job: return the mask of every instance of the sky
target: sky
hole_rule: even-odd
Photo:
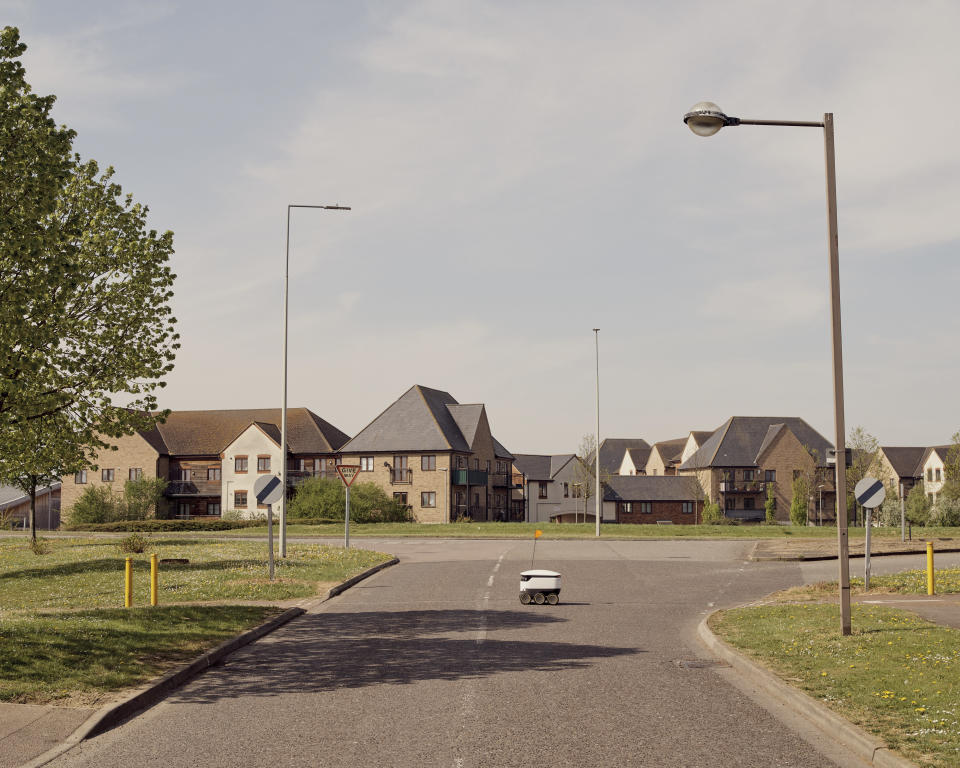
[[[863,427],[886,445],[942,445],[960,428],[960,399],[949,394],[960,375],[960,258],[960,144],[957,140],[960,4],[947,1],[629,2],[401,0],[333,2],[0,1],[0,23],[20,27],[28,80],[39,94],[57,94],[54,118],[77,131],[76,152],[116,169],[116,181],[150,210],[150,226],[174,232],[175,313],[183,343],[160,404],[173,409],[280,407],[283,281],[288,204],[351,205],[352,211],[293,210],[290,227],[289,406],[306,406],[352,436],[415,383],[447,391],[461,403],[483,402],[496,437],[515,453],[571,453],[596,427],[597,348],[599,352],[600,436],[663,440],[717,427],[732,415],[799,416],[832,440],[834,423],[823,131],[810,128],[733,126],[708,139],[693,136],[681,119],[693,104],[707,99],[740,118],[816,121],[835,114],[846,425]]]

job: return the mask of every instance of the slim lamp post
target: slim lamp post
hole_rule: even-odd
[[[595,338],[596,362],[596,414],[597,418],[596,441],[596,458],[595,465],[596,487],[596,537],[600,537],[600,525],[602,505],[602,501],[600,497],[601,490],[599,457],[600,441],[600,401],[599,378],[599,357],[598,336],[599,328],[594,328]]]
[[[288,335],[289,272],[290,228],[291,208],[308,208],[326,210],[350,210],[352,208],[338,205],[313,205],[291,204],[287,206],[285,267],[284,278],[283,334],[282,353],[282,397],[281,420],[281,485],[283,489],[283,496],[280,508],[280,557],[286,557],[286,517],[287,483],[287,429]]]
[[[728,116],[713,102],[699,102],[684,117],[684,123],[697,135],[706,137],[717,133],[722,127],[744,125],[783,126],[823,128],[824,134],[830,287],[833,365],[836,465],[836,496],[841,616],[841,628],[843,636],[851,634],[848,534],[846,512],[846,463],[841,331],[835,159],[833,113],[825,113],[822,122],[761,120],[742,119]]]

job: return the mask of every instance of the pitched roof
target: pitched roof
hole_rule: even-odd
[[[460,406],[449,393],[418,385],[414,385],[363,429],[360,433],[342,447],[342,452],[379,451],[453,451],[470,452],[471,448],[458,423],[458,419],[470,433],[475,435],[476,423],[472,419],[479,416],[482,406]]]
[[[624,452],[629,449],[650,449],[649,443],[643,439],[624,439],[606,438],[599,445],[599,460],[601,471],[611,474],[618,472],[624,456]]]
[[[899,477],[918,477],[917,470],[921,459],[926,451],[926,447],[905,447],[881,446],[881,450]]]
[[[949,450],[954,447],[952,443],[947,445],[932,446],[925,449],[914,471],[914,477],[920,477],[923,473],[923,468],[932,453],[936,453],[943,463],[947,463]]]
[[[276,432],[276,440],[279,445],[280,408],[261,409],[172,411],[165,422],[157,425],[154,430],[139,433],[154,447],[167,455],[197,456],[218,454],[253,422],[270,425]],[[292,453],[335,453],[349,439],[347,435],[306,408],[289,408],[287,412],[288,446]]]
[[[656,476],[635,475],[631,476],[613,476],[606,483],[603,497],[605,501],[691,501],[697,499],[697,494],[693,479],[689,476]]]
[[[685,437],[656,442],[651,449],[658,453],[665,464],[679,460],[688,438]]]
[[[531,480],[535,481],[540,480],[546,481],[551,479],[551,455],[521,454],[514,454],[514,464],[519,471],[526,476],[527,480]]]
[[[23,503],[25,501],[29,500],[29,495],[19,488],[7,485],[0,485],[0,510]],[[51,492],[60,489],[61,485],[60,481],[56,481],[47,486],[37,487],[37,497],[39,498]]]
[[[455,422],[467,445],[472,449],[479,424],[480,418],[485,407],[481,404],[460,405],[458,404],[448,404],[447,408],[453,417]]]
[[[551,477],[553,477],[571,461],[575,458],[575,454],[569,453],[571,454],[550,455],[551,462],[550,467]]]
[[[766,434],[757,452],[758,457],[762,455],[765,451],[775,440],[778,435],[785,429],[785,425],[781,423],[770,425]]]
[[[707,467],[728,467],[755,466],[762,449],[769,445],[772,426],[781,425],[789,429],[805,447],[817,451],[820,465],[824,465],[832,444],[799,417],[746,417],[736,416],[729,419],[685,462],[681,465],[680,469],[701,469]]]
[[[491,436],[494,448],[494,454],[496,458],[513,460],[514,457],[505,446],[502,445],[495,437]]]
[[[691,431],[691,433],[694,437],[695,440],[698,445],[702,445],[713,433],[712,431]]]
[[[630,455],[631,460],[637,469],[643,469],[646,465],[653,448],[635,448],[627,449],[626,453]]]

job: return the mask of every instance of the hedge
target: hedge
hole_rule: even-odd
[[[255,520],[231,520],[150,519],[131,521],[118,521],[105,523],[71,524],[62,524],[61,529],[67,531],[108,532],[153,532],[176,531],[213,531],[232,530],[256,527],[264,527],[266,523],[265,519]],[[286,520],[288,525],[319,525],[340,522],[332,520],[318,519],[291,519]]]

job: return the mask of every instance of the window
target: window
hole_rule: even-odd
[[[941,482],[941,469],[936,467],[935,472],[935,480],[939,482],[940,480]]]
[[[221,513],[221,506],[219,502],[208,502],[206,506],[206,514],[208,515],[219,516]]]
[[[474,460],[474,470],[479,470],[479,458],[475,457]]]
[[[569,483],[565,482],[563,484],[563,492],[564,498],[569,498]]]
[[[436,492],[421,492],[421,507],[430,508],[436,508]]]
[[[178,516],[182,518],[189,518],[191,511],[191,506],[189,502],[179,502],[178,507]]]
[[[764,474],[764,478],[766,482],[776,482],[776,470],[765,470]]]
[[[474,493],[473,496],[473,504],[475,507],[479,507],[480,503],[480,498],[479,493]]]
[[[142,468],[130,468],[128,472],[128,479],[131,481],[137,481],[142,479]]]
[[[754,469],[744,469],[743,472],[743,481],[754,481]]]
[[[374,471],[374,457],[370,456],[361,456],[360,459],[360,471],[369,472]]]
[[[538,498],[543,499],[547,499],[547,482],[538,482],[539,489],[538,492]]]
[[[754,498],[750,497],[745,497],[743,507],[746,510],[751,510],[755,509],[755,502]]]
[[[682,502],[682,513],[687,514],[692,514],[694,511],[694,502]]]
[[[247,508],[247,491],[234,491],[234,507],[240,509]]]
[[[221,468],[218,466],[214,467],[207,467],[207,481],[221,481]]]
[[[724,506],[725,510],[735,510],[735,498],[726,498]]]
[[[393,495],[394,501],[404,506],[407,506],[407,492],[394,492]]]
[[[113,482],[115,475],[115,470],[111,468],[102,469],[102,482]]]
[[[632,502],[621,502],[621,513],[628,514],[632,513]]]
[[[458,456],[457,459],[457,469],[461,469],[465,468],[466,464],[465,465],[466,459],[462,456]]]
[[[722,477],[724,482],[733,482],[734,477],[733,476],[734,474],[732,470],[723,470],[723,473]]]
[[[639,510],[641,514],[652,514],[652,502],[640,502],[639,506]]]
[[[87,470],[81,470],[75,474],[75,484],[87,484]]]
[[[266,456],[260,455],[257,460],[257,469],[258,473],[262,473],[269,472],[271,467],[271,460],[270,456]]]
[[[236,456],[235,459],[235,473],[246,473],[248,470],[248,456]]]
[[[421,469],[424,471],[432,471],[436,470],[436,455],[425,455],[421,457]]]
[[[927,468],[927,470],[926,477],[927,481],[932,481],[933,477],[932,476],[932,468]]]
[[[191,469],[185,469],[181,468],[179,471],[179,480],[182,482],[191,482]]]
[[[486,470],[489,474],[491,471],[491,462],[490,460],[486,460]]]
[[[578,483],[573,483],[573,498],[582,498],[582,484]]]

